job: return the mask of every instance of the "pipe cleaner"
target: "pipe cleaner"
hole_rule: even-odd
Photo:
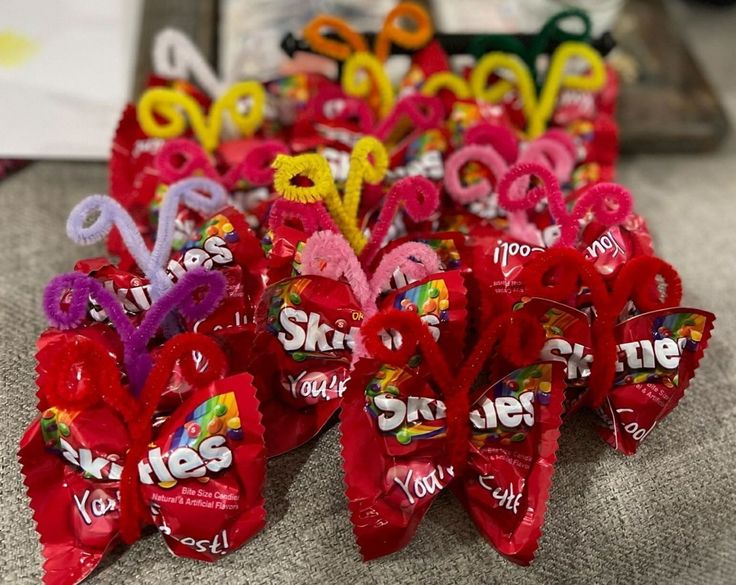
[[[581,284],[589,289],[595,316],[592,325],[593,361],[586,401],[593,408],[599,407],[612,386],[616,364],[616,349],[614,328],[628,301],[632,300],[641,313],[679,305],[682,295],[682,285],[679,275],[673,267],[661,259],[651,256],[642,256],[632,259],[623,266],[616,279],[610,294],[603,278],[593,265],[577,250],[559,248],[547,250],[534,257],[521,272],[521,279],[526,295],[543,297],[565,303],[578,294]],[[662,294],[662,283],[666,287]]]
[[[81,245],[89,245],[103,240],[113,227],[117,228],[130,253],[146,277],[150,280],[152,297],[157,298],[171,287],[171,281],[166,271],[166,264],[170,256],[174,232],[176,214],[181,203],[207,216],[212,214],[227,204],[228,198],[226,191],[214,181],[204,178],[191,178],[175,183],[168,188],[159,211],[157,234],[153,250],[149,251],[132,217],[118,202],[106,195],[92,195],[84,199],[73,208],[67,221],[67,235],[74,242]]]
[[[155,34],[152,51],[152,59],[153,71],[156,75],[175,80],[192,78],[195,83],[214,99],[226,91],[227,85],[219,79],[196,45],[192,42],[190,38],[180,31],[172,28],[166,28]]]
[[[415,50],[420,48],[431,40],[433,33],[431,20],[427,12],[421,7],[415,4],[403,2],[398,4],[386,15],[382,28],[376,37],[374,47],[375,58],[382,64],[389,58],[392,43],[402,48]],[[347,61],[353,54],[369,52],[369,44],[363,35],[358,32],[343,19],[329,15],[318,15],[307,24],[303,31],[304,40],[309,44],[314,52],[339,61]],[[338,40],[325,36],[325,31],[330,31],[337,36]]]
[[[270,185],[273,179],[272,164],[278,154],[288,154],[288,147],[280,140],[264,140],[253,146],[239,163],[233,166],[221,175],[215,167],[209,155],[196,141],[184,137],[165,141],[156,154],[154,163],[163,182],[171,183],[200,174],[219,182],[229,191],[234,190],[241,181],[246,181],[249,185],[256,186]]]
[[[498,187],[499,197],[499,205],[510,212],[523,212],[536,206],[542,198],[546,198],[550,214],[559,227],[560,234],[558,240],[553,243],[553,247],[573,247],[578,237],[580,222],[590,213],[600,222],[608,227],[621,223],[633,210],[633,201],[629,192],[621,186],[613,183],[599,183],[590,187],[577,200],[571,212],[568,213],[557,179],[549,169],[536,163],[523,162],[515,165],[504,175]],[[532,177],[536,177],[542,183],[527,190],[520,198],[514,184],[520,180],[528,181]],[[516,221],[526,222],[526,215],[515,215]]]
[[[343,236],[327,231],[313,233],[306,242],[302,252],[302,275],[322,275],[337,281],[343,276],[352,289],[367,318],[377,311],[376,300],[381,293],[388,288],[393,274],[398,270],[402,272],[412,281],[418,280],[439,271],[442,265],[437,255],[427,244],[410,242],[398,246],[383,258],[369,278],[354,251]]]
[[[544,333],[539,323],[524,314],[507,313],[494,319],[483,327],[483,333],[459,372],[452,372],[442,352],[427,327],[415,313],[391,309],[377,314],[362,325],[361,334],[365,348],[377,361],[403,368],[418,349],[424,356],[423,362],[430,370],[433,380],[442,393],[447,411],[447,441],[450,464],[457,470],[461,470],[467,465],[470,429],[467,419],[470,408],[470,388],[496,346],[510,363],[521,364],[530,356],[538,356],[544,342]],[[391,338],[401,340],[400,346],[387,346],[384,331],[393,331]]]
[[[203,113],[202,108],[196,100],[188,95],[169,88],[161,87],[150,88],[144,92],[137,105],[137,117],[142,130],[149,136],[168,139],[182,136],[189,126],[205,150],[212,151],[219,145],[224,122],[223,116],[226,112],[242,135],[249,136],[255,133],[263,121],[265,102],[265,90],[259,82],[253,81],[237,82],[215,100],[207,114]],[[241,103],[246,100],[250,102],[250,106],[245,113],[241,113]]]
[[[146,347],[169,314],[176,310],[189,320],[205,319],[215,309],[225,294],[225,277],[218,272],[195,269],[188,272],[167,292],[150,306],[138,327],[134,327],[116,297],[93,277],[76,272],[61,274],[50,281],[44,292],[44,308],[48,319],[52,326],[65,330],[77,327],[85,320],[90,299],[102,308],[123,343],[125,369],[134,392],[139,392],[151,366],[151,359]]]

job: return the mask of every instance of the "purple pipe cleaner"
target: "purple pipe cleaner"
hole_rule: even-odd
[[[52,326],[65,330],[79,326],[86,316],[88,303],[91,298],[102,307],[113,327],[118,333],[124,348],[124,366],[133,392],[137,395],[143,387],[152,364],[147,348],[148,343],[168,315],[175,309],[188,320],[198,320],[207,317],[217,306],[225,294],[226,280],[222,273],[198,269],[194,269],[186,274],[152,305],[137,328],[133,326],[116,297],[99,282],[90,276],[74,272],[59,275],[50,281],[44,292],[44,308],[48,319]],[[64,308],[61,301],[68,301],[68,306]]]
[[[78,244],[85,245],[103,241],[114,225],[118,229],[130,253],[151,284],[151,293],[154,300],[160,297],[173,285],[166,271],[166,263],[169,259],[174,233],[176,215],[180,202],[204,215],[210,215],[227,204],[228,196],[224,188],[214,181],[204,178],[190,178],[171,185],[165,195],[160,208],[157,235],[153,250],[149,251],[131,216],[116,200],[104,195],[92,195],[84,199],[74,207],[67,221],[67,233],[70,239]],[[205,196],[202,192],[210,193]]]

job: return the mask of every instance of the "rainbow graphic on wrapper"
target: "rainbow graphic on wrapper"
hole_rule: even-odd
[[[367,412],[376,419],[381,414],[381,410],[376,407],[373,401],[374,397],[380,394],[390,394],[398,398],[400,394],[399,387],[413,375],[402,368],[383,364],[366,387],[365,391]],[[397,441],[403,445],[408,445],[414,440],[444,437],[446,430],[446,425],[443,419],[431,421],[418,421],[414,423],[406,424],[389,433],[394,435]],[[412,359],[420,357],[415,355]]]
[[[477,400],[471,409],[477,408],[484,399],[513,398],[519,400],[521,395],[528,392],[534,392],[534,404],[548,405],[550,403],[553,384],[553,366],[548,362],[533,365],[515,370],[497,382]],[[479,429],[472,426],[471,442],[478,447],[491,443],[498,443],[504,446],[514,443],[524,442],[531,427],[523,425],[508,429],[499,423],[496,427],[489,429]]]
[[[477,105],[472,103],[457,101],[454,105],[448,122],[448,126],[453,144],[462,144],[466,130],[481,121],[481,114]]]
[[[61,449],[60,442],[61,438],[68,438],[71,433],[71,429],[73,421],[80,412],[76,411],[63,410],[56,407],[50,407],[43,412],[40,421],[40,427],[44,443],[48,447],[57,449]]]
[[[222,435],[231,440],[242,440],[243,434],[235,392],[227,392],[212,397],[202,403],[187,415],[184,423],[170,435],[167,441],[161,445],[161,450],[165,453],[181,447],[197,448],[203,440],[215,435]]]
[[[664,339],[673,339],[682,352],[695,352],[702,338],[706,325],[707,317],[703,314],[685,312],[683,313],[672,313],[654,320],[651,329],[651,340],[655,342]],[[669,387],[677,387],[679,383],[679,366],[673,369],[667,369],[656,363],[654,368],[641,368],[633,370],[626,367],[623,372],[617,372],[614,382],[614,386],[648,383],[661,383]]]
[[[442,279],[435,279],[401,292],[397,293],[393,301],[393,307],[402,310],[406,310],[415,312],[421,317],[429,315],[435,315],[440,322],[445,322],[449,320],[449,311],[450,307],[449,296],[449,291],[446,282]]]
[[[417,239],[418,242],[426,244],[435,251],[441,262],[447,270],[456,269],[461,267],[460,255],[455,242],[452,238],[446,238],[440,239],[429,238],[425,239]]]
[[[231,244],[235,243],[239,241],[239,237],[236,232],[234,227],[226,216],[222,214],[217,214],[204,223],[200,231],[201,235],[199,241],[195,244],[199,247],[203,246],[206,240],[211,237],[217,236],[223,239],[226,243]]]
[[[447,141],[441,131],[434,129],[430,129],[423,133],[407,147],[407,157],[409,160],[414,159],[425,153],[433,151],[445,152],[448,147]]]

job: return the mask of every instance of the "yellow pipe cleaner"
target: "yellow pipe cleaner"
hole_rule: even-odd
[[[536,138],[544,132],[548,121],[552,116],[559,95],[563,89],[568,89],[593,92],[599,89],[606,83],[606,72],[604,63],[599,53],[587,44],[573,41],[569,41],[560,45],[553,54],[538,103],[528,124],[527,132],[530,138]],[[565,73],[565,70],[570,61],[576,59],[581,59],[587,62],[590,71],[582,75]]]
[[[490,75],[505,70],[513,74],[517,91],[522,101],[522,108],[527,120],[526,138],[534,139],[543,133],[552,115],[560,93],[564,88],[583,91],[595,91],[605,83],[605,67],[599,54],[587,44],[573,41],[562,43],[554,53],[539,98],[536,93],[534,81],[526,64],[516,55],[498,52],[491,52],[481,58],[471,74],[470,83],[472,93],[476,98],[492,103],[499,102],[513,85],[508,80],[502,80],[487,86],[487,80]],[[566,68],[571,59],[583,59],[589,64],[589,73],[582,75],[564,73]]]
[[[354,249],[365,247],[365,240],[357,227],[355,219],[351,220],[342,204],[327,161],[322,155],[315,153],[309,153],[294,156],[278,155],[271,166],[275,169],[274,176],[274,189],[286,199],[303,203],[315,203],[319,201],[324,201],[328,211],[343,235]],[[295,185],[293,179],[299,176],[305,177],[311,181],[312,185],[306,186]]]
[[[517,90],[522,100],[522,105],[525,115],[528,119],[536,105],[536,95],[534,83],[528,68],[521,58],[513,54],[494,51],[483,56],[477,63],[470,76],[470,87],[475,98],[490,103],[498,103],[512,86],[507,81],[503,79],[490,85],[487,84],[488,77],[493,74],[497,74],[504,70],[510,71],[514,75]]]
[[[342,87],[346,94],[364,99],[370,100],[375,90],[378,96],[378,103],[377,108],[379,117],[384,118],[391,110],[394,103],[394,91],[390,80],[383,66],[374,55],[366,52],[358,52],[350,56],[344,64],[341,82]]]
[[[265,92],[261,84],[254,81],[245,81],[234,84],[214,102],[206,116],[198,102],[190,96],[170,88],[156,87],[148,89],[141,97],[137,106],[138,121],[143,131],[149,136],[168,139],[180,136],[185,133],[189,124],[204,149],[211,152],[219,145],[223,122],[223,116],[226,111],[235,125],[244,136],[251,136],[260,126],[264,117]],[[252,101],[249,110],[243,115],[239,110],[239,102],[247,97]],[[163,117],[165,122],[159,122],[155,116]]]
[[[312,153],[293,156],[279,155],[272,164],[274,170],[274,189],[286,199],[303,203],[313,203],[323,200],[336,225],[357,254],[364,248],[367,242],[358,225],[358,214],[363,184],[367,182],[373,184],[381,182],[387,172],[388,162],[388,155],[382,143],[373,137],[365,136],[356,143],[351,154],[350,166],[345,186],[345,195],[341,198],[331,173],[327,160],[320,154]],[[294,179],[299,176],[307,178],[312,184],[308,186],[301,186],[294,184]]]
[[[362,192],[364,182],[376,184],[382,181],[387,171],[388,165],[388,154],[384,145],[378,140],[371,136],[364,136],[356,142],[351,153],[349,169],[345,185],[345,193],[343,199],[343,206],[348,217],[350,217],[357,228],[357,220]],[[373,162],[369,159],[372,154]]]
[[[427,96],[436,96],[441,90],[445,89],[450,91],[459,99],[467,99],[471,97],[472,93],[469,85],[466,80],[459,76],[450,72],[439,72],[431,75],[420,88],[420,94]]]

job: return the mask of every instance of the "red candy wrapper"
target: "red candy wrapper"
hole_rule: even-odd
[[[381,309],[394,309],[416,313],[429,329],[434,339],[451,364],[458,364],[462,358],[465,342],[467,323],[467,300],[466,289],[462,274],[459,270],[431,275],[421,280],[391,292],[378,304]]]
[[[445,389],[439,388],[436,364],[445,361],[426,333],[420,342],[421,352],[404,361],[404,365],[391,365],[376,357],[361,359],[356,366],[343,402],[341,425],[344,466],[350,512],[358,545],[365,560],[393,553],[408,544],[434,498],[448,485],[463,501],[478,528],[498,551],[521,564],[529,564],[538,545],[557,447],[564,386],[564,369],[560,363],[544,362],[514,370],[495,383],[490,383],[486,372],[479,372],[496,338],[530,344],[516,352],[538,351],[541,344],[529,341],[542,333],[501,331],[496,320],[459,373],[446,370]],[[465,448],[461,465],[456,465],[457,445],[450,436],[453,423],[466,431]],[[401,327],[395,313],[377,315],[386,328]],[[413,352],[408,332],[401,329],[403,358]],[[466,406],[456,410],[463,392],[469,392]],[[369,322],[370,331],[378,327]]]
[[[57,364],[56,383],[44,398],[48,406],[24,433],[18,454],[44,554],[45,584],[76,584],[92,572],[108,551],[122,540],[131,543],[139,537],[141,526],[156,525],[173,555],[211,561],[239,547],[266,524],[261,492],[265,471],[263,432],[251,375],[246,374],[211,380],[224,365],[224,359],[212,342],[193,334],[184,334],[171,340],[148,380],[154,393],[160,393],[170,374],[172,352],[199,352],[212,366],[207,384],[202,374],[189,378],[196,387],[187,401],[162,422],[145,420],[157,401],[147,384],[142,401],[144,412],[140,412],[118,381],[117,367],[101,346],[90,340]],[[86,387],[79,387],[79,374],[89,383]]]
[[[602,406],[597,411],[605,423],[597,432],[611,446],[624,454],[631,455],[635,453],[640,443],[653,429],[679,402],[693,377],[709,341],[715,318],[713,314],[701,310],[677,307],[641,314],[620,323],[615,330],[618,353],[614,385]]]
[[[249,369],[256,378],[266,432],[266,443],[269,457],[291,450],[311,439],[322,429],[339,407],[349,375],[355,338],[363,320],[363,311],[349,286],[345,283],[318,276],[303,276],[284,280],[270,287],[265,291],[257,310],[256,321],[257,332]]]
[[[577,410],[581,404],[581,399],[587,389],[587,381],[592,363],[590,322],[587,315],[581,311],[547,299],[531,298],[521,303],[515,308],[530,316],[543,325],[545,333],[545,342],[540,355],[541,360],[561,362],[565,367],[566,387],[563,414],[567,415]]]

